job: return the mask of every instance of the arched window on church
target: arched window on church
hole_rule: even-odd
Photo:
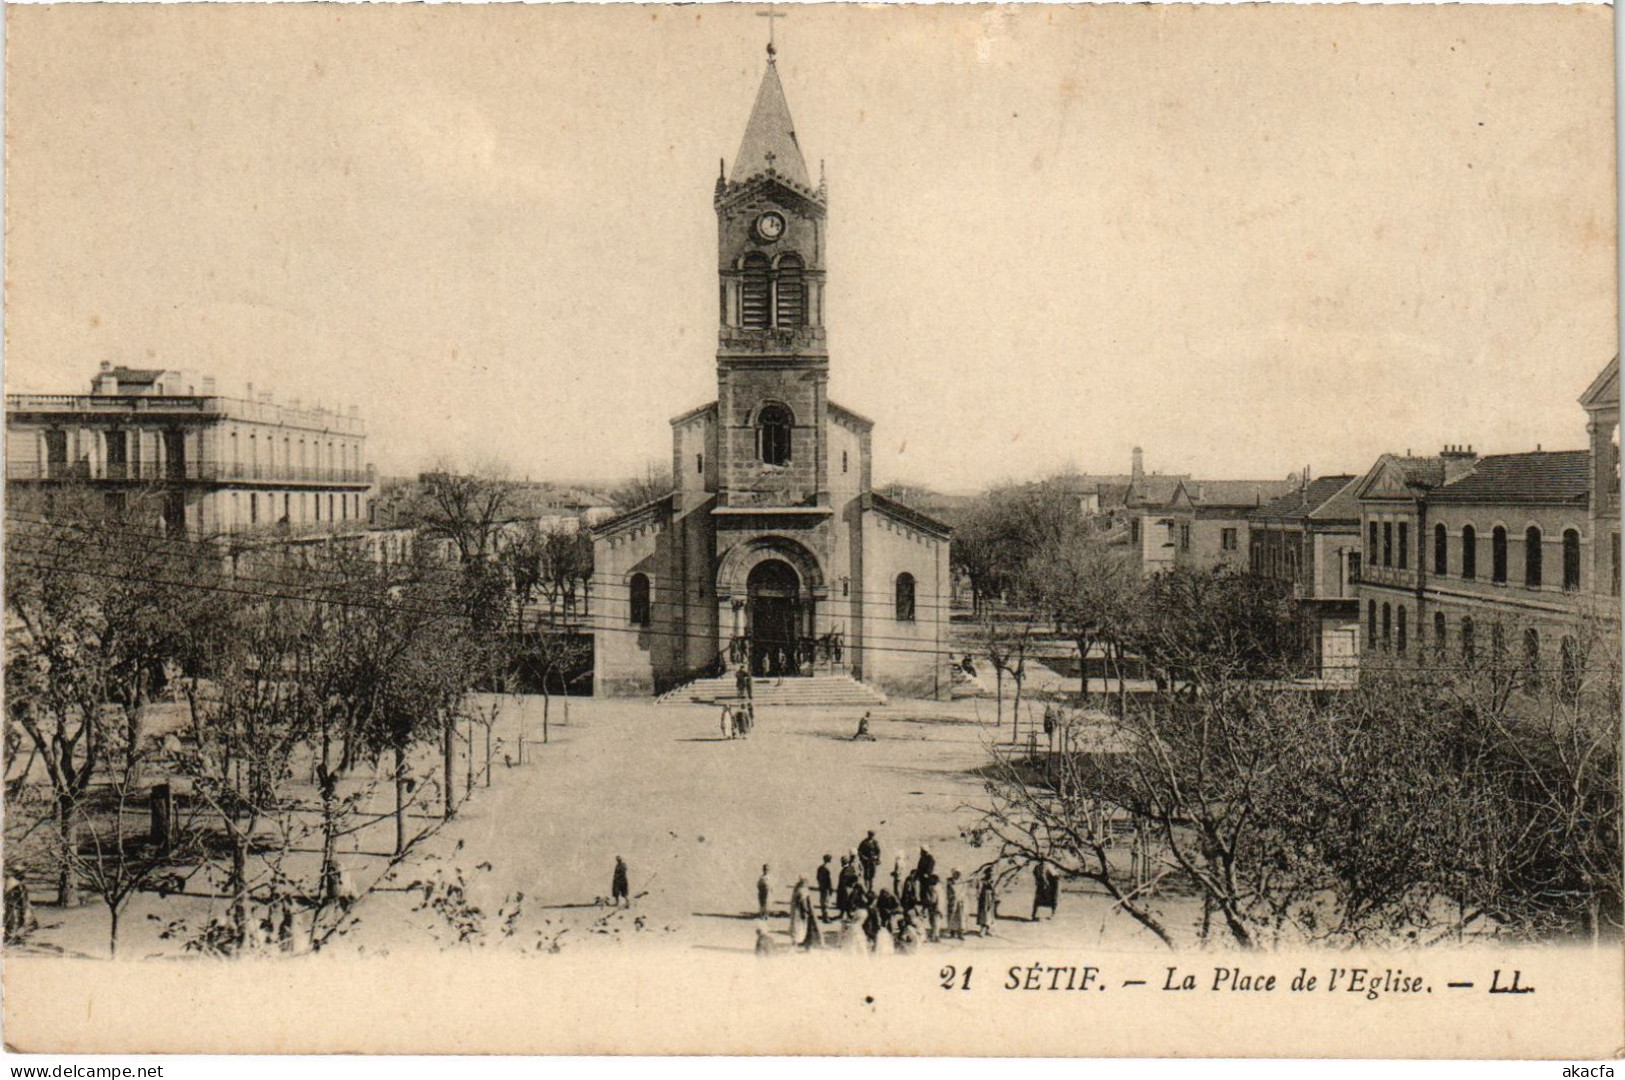
[[[633,574],[630,580],[630,622],[634,625],[647,627],[651,624],[652,618],[650,579],[645,573]]]
[[[806,313],[805,308],[806,292],[803,274],[803,263],[798,255],[787,253],[779,257],[775,279],[774,295],[775,299],[775,318],[774,325],[780,328],[794,328],[806,324]]]
[[[759,458],[765,465],[785,466],[791,461],[791,449],[792,417],[787,408],[778,404],[770,404],[763,407],[759,415],[757,437]]]
[[[770,307],[771,295],[769,262],[766,256],[758,252],[753,252],[745,257],[742,267],[740,325],[746,329],[767,329],[770,324]]]
[[[911,574],[905,572],[898,575],[895,588],[895,617],[897,621],[913,622],[916,618],[915,581]]]

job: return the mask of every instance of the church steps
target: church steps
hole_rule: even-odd
[[[885,694],[847,675],[826,674],[779,679],[757,678],[753,685],[753,701],[758,707],[791,706],[873,706],[887,704]],[[667,692],[656,699],[660,703],[691,703],[712,704],[731,703],[738,700],[733,675],[698,679]]]

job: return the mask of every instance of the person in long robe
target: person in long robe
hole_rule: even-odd
[[[942,911],[939,889],[940,880],[935,874],[929,874],[921,877],[921,906],[924,911],[927,925],[926,938],[928,942],[938,942]]]
[[[951,873],[945,885],[946,913],[945,934],[959,940],[964,939],[964,887],[960,873],[956,868]]]
[[[837,908],[843,918],[853,910],[853,892],[859,881],[858,871],[851,856],[843,855],[839,872],[837,894]]]
[[[905,916],[912,917],[919,905],[919,880],[917,871],[911,870],[903,883],[900,900],[902,910]]]
[[[916,868],[916,872],[922,880],[934,874],[935,866],[935,858],[927,846],[922,845]]]
[[[889,889],[881,888],[876,900],[876,909],[879,916],[888,933],[893,929],[893,923],[899,912],[899,905],[896,898]]]
[[[991,867],[986,867],[978,884],[977,896],[976,922],[980,936],[987,936],[992,933],[993,923],[996,916],[996,893]]]
[[[616,856],[612,878],[612,904],[619,908],[623,901],[630,907],[628,874],[627,867],[622,857]]]
[[[724,703],[721,707],[721,728],[724,738],[732,740],[735,736],[734,714],[731,706]]]
[[[802,946],[807,936],[808,922],[807,915],[810,909],[806,877],[800,877],[793,888],[790,903],[790,939],[793,945]]]
[[[892,892],[894,896],[900,897],[902,893],[902,883],[904,875],[902,869],[901,855],[894,857],[894,865],[891,872],[892,884]]]
[[[909,955],[916,952],[921,942],[920,932],[917,924],[911,919],[905,916],[900,925],[896,938],[897,953],[905,955]]]
[[[1051,918],[1056,913],[1059,888],[1059,878],[1043,862],[1034,863],[1034,895],[1032,921],[1037,921],[1039,910],[1046,907],[1050,910]]]
[[[871,904],[865,909],[862,926],[868,948],[872,953],[876,948],[876,944],[883,928],[883,924],[875,904]]]
[[[863,934],[862,918],[857,911],[848,913],[843,919],[839,936],[839,947],[842,952],[867,953],[868,947]]]
[[[757,884],[758,910],[758,918],[767,918],[769,911],[769,901],[771,889],[768,864],[763,864],[762,873]]]

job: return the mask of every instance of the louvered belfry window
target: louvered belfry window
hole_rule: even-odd
[[[741,283],[741,326],[746,329],[767,329],[770,324],[770,302],[771,296],[769,266],[767,258],[759,253],[753,253],[745,258]]]
[[[802,326],[805,322],[805,304],[806,292],[801,258],[793,254],[786,254],[780,259],[777,271],[775,297],[776,302],[775,325],[781,328],[792,328]]]

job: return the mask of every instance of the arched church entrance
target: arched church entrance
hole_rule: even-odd
[[[748,611],[748,631],[752,672],[756,675],[774,677],[800,674],[799,644],[810,625],[810,604],[803,604],[800,576],[790,564],[778,559],[767,559],[752,568],[747,579]]]

